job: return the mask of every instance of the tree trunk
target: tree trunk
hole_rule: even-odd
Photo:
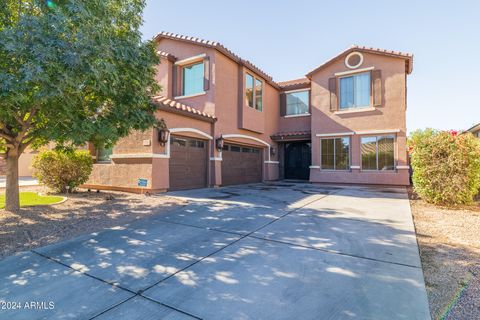
[[[6,158],[6,202],[5,209],[8,211],[15,212],[19,211],[20,207],[19,200],[19,184],[18,180],[19,176],[18,166],[19,158],[18,154],[11,154],[10,151]]]

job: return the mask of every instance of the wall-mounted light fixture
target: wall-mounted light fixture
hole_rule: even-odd
[[[216,147],[219,152],[223,150],[224,146],[224,140],[223,136],[220,136],[220,137],[216,139]]]
[[[272,147],[270,147],[270,154],[271,156],[275,156],[276,152],[276,148]]]
[[[162,119],[157,122],[156,127],[158,135],[158,143],[159,141],[160,145],[165,146],[165,145],[169,140],[170,131],[168,129],[164,120],[165,119]]]

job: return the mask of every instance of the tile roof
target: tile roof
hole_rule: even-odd
[[[193,114],[213,120],[216,120],[216,116],[199,110],[195,108],[188,106],[179,102],[160,95],[158,96],[153,97],[153,102],[177,110]]]
[[[274,140],[283,140],[283,139],[299,137],[304,136],[309,136],[311,135],[311,131],[293,131],[289,132],[281,132],[271,135],[271,138]]]
[[[474,125],[473,126],[466,130],[464,131],[469,132],[474,132],[480,129],[480,123],[478,123]]]
[[[176,59],[176,58],[173,54],[163,51],[158,50],[157,53],[161,58],[162,58],[162,57],[167,59],[171,61],[175,61]]]
[[[244,66],[261,76],[269,83],[274,86],[278,88],[278,84],[273,81],[272,77],[249,61],[241,58],[230,50],[218,42],[178,34],[162,31],[155,36],[154,39],[158,40],[162,38],[178,40],[193,43],[207,47],[213,48],[224,54],[231,59]]]
[[[278,82],[279,86],[283,87],[286,86],[298,84],[310,83],[310,79],[304,77],[302,78],[296,79],[284,81]]]
[[[286,81],[278,82],[278,84],[283,91],[292,90],[309,87],[310,85],[310,79],[306,78],[301,78],[299,79],[290,80]]]
[[[406,63],[406,71],[409,75],[412,71],[413,67],[413,54],[396,51],[370,47],[353,45],[336,55],[319,66],[311,71],[305,75],[310,78],[312,74],[319,70],[328,65],[339,58],[343,55],[347,54],[354,51],[358,51],[389,56],[405,59]]]

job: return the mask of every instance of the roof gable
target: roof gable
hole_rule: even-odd
[[[305,75],[309,78],[315,73],[348,54],[355,51],[368,53],[387,56],[403,59],[405,60],[405,70],[407,74],[411,73],[413,69],[413,55],[409,53],[404,53],[396,51],[382,49],[362,46],[352,45],[352,46],[328,60]]]
[[[218,42],[207,40],[202,39],[194,37],[188,36],[162,31],[154,37],[154,40],[158,41],[163,38],[168,39],[187,42],[206,47],[215,49],[239,64],[244,66],[249,69],[253,72],[264,78],[267,82],[273,86],[278,89],[279,87],[277,83],[273,81],[272,77],[249,61],[241,58],[230,50]]]

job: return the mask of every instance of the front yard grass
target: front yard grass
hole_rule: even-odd
[[[432,319],[480,319],[480,300],[478,296],[480,289],[480,203],[476,201],[473,205],[454,208],[442,207],[429,204],[419,198],[410,188],[409,195],[417,236],[424,275]]]
[[[61,202],[64,198],[60,196],[47,196],[49,195],[44,196],[39,194],[35,192],[20,192],[20,206],[23,207],[42,205],[48,205],[56,203]],[[0,209],[3,209],[5,206],[5,194],[0,194]]]

